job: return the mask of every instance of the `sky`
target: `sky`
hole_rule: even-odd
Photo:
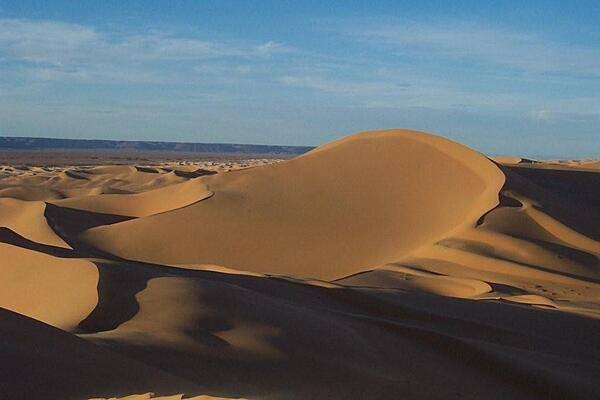
[[[538,158],[600,158],[600,1],[398,1],[126,1],[54,1],[0,0],[0,135],[77,138],[301,145],[316,145],[362,130],[401,127],[437,133],[492,155],[519,155]]]

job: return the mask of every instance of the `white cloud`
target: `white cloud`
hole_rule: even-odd
[[[82,48],[89,48],[102,43],[96,32],[89,28],[77,25],[46,21],[34,22],[25,20],[5,19],[0,19],[0,47],[3,57],[21,60],[59,65],[76,57]]]
[[[283,45],[283,44],[272,41],[269,41],[265,43],[257,46],[256,45],[256,50],[259,54],[268,55],[276,53],[285,52],[291,51],[288,47]]]
[[[188,31],[117,31],[61,22],[7,19],[0,18],[0,128],[7,132],[28,132],[36,118],[38,132],[44,132],[48,126],[75,136],[79,130],[98,135],[104,132],[136,129],[137,135],[184,130],[189,133],[251,131],[281,134],[295,124],[298,137],[307,129],[313,132],[360,129],[388,125],[401,125],[433,130],[472,130],[473,135],[492,130],[537,128],[541,131],[574,127],[586,133],[600,123],[600,99],[596,94],[599,82],[589,77],[600,74],[598,49],[551,43],[537,36],[482,26],[451,24],[327,24],[344,38],[328,32],[323,44],[301,49],[276,42],[234,38],[214,40]],[[72,84],[120,83],[97,90]]]
[[[577,45],[568,45],[551,41],[533,34],[512,31],[493,27],[460,23],[434,24],[429,23],[403,22],[383,24],[368,24],[358,27],[355,23],[350,24],[342,23],[328,24],[327,30],[355,38],[375,46],[385,46],[394,50],[396,54],[432,58],[438,58],[475,61],[494,66],[506,67],[531,72],[542,73],[547,72],[577,75],[600,75],[600,48]]]
[[[13,63],[18,62],[22,64],[12,69],[17,72],[22,72],[28,79],[55,80],[67,79],[74,80],[113,80],[137,82],[146,79],[155,80],[159,75],[153,66],[159,63],[219,59],[258,59],[290,50],[281,44],[271,41],[262,44],[248,43],[243,41],[227,42],[205,40],[194,37],[182,37],[173,32],[146,32],[115,37],[87,26],[51,21],[41,21],[0,18],[0,60]],[[162,80],[168,80],[168,73],[162,75]]]
[[[383,96],[391,94],[397,94],[405,89],[409,85],[403,84],[395,84],[389,81],[377,80],[373,81],[352,79],[337,79],[318,76],[288,75],[275,79],[279,83],[287,86],[300,87],[325,92],[343,94],[350,94],[363,96],[370,95],[374,95]]]
[[[537,121],[546,121],[550,120],[554,117],[553,116],[552,112],[548,110],[543,109],[541,110],[537,110],[531,111],[530,116],[532,120]]]

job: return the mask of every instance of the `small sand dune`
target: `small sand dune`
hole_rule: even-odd
[[[10,230],[24,238],[41,244],[66,248],[70,248],[48,225],[44,216],[45,206],[44,202],[34,201],[23,201],[10,198],[0,198],[0,223],[2,227]]]
[[[85,210],[100,213],[121,215],[135,217],[142,217],[178,209],[205,199],[212,195],[205,185],[195,180],[191,180],[181,183],[177,183],[140,193],[128,194],[105,194],[81,196],[51,202],[58,206]]]
[[[464,298],[470,298],[491,292],[493,287],[482,281],[466,278],[458,278],[442,275],[435,274],[412,268],[392,265],[375,270],[354,275],[335,282],[346,285],[379,288],[390,288],[416,291],[430,293],[445,296]]]
[[[517,157],[490,159],[462,145],[434,135],[409,130],[386,130],[360,133],[332,142],[291,160],[247,160],[219,162],[159,162],[149,165],[61,166],[0,166],[0,397],[14,399],[396,399],[599,399],[600,351],[596,345],[600,340],[600,176],[593,161],[538,162]]]
[[[96,307],[98,296],[96,288],[98,283],[98,270],[90,261],[55,257],[16,246],[0,243],[0,254],[3,261],[0,265],[0,304],[5,308],[20,313],[65,330],[72,330]]]

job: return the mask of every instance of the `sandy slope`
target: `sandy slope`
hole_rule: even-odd
[[[382,131],[355,135],[321,147],[293,160],[260,168],[202,178],[202,182],[215,194],[211,198],[188,207],[163,214],[90,230],[83,235],[83,240],[96,247],[122,257],[150,262],[173,264],[209,263],[253,271],[330,279],[338,278],[391,261],[420,246],[434,241],[458,227],[473,224],[481,215],[497,203],[497,193],[504,180],[501,172],[483,156],[457,144],[441,138],[409,131]]]
[[[159,391],[171,387],[192,391],[200,390],[198,386],[160,370],[128,358],[65,332],[29,318],[0,308],[0,349],[2,356],[2,362],[0,366],[0,391],[3,397],[9,399],[36,399],[69,400],[89,398],[90,393],[107,396],[117,392],[143,392],[149,390]]]
[[[491,160],[465,147],[436,136],[411,131],[390,130],[363,133],[338,140],[290,161],[247,169],[253,162],[223,165],[210,164],[52,168],[3,166],[0,182],[0,328],[0,393],[14,399],[158,398],[339,399],[449,399],[532,399],[599,398],[600,352],[595,344],[600,341],[600,174],[589,168],[542,166],[516,158]],[[220,173],[207,176],[208,168]]]
[[[3,228],[9,229],[19,235],[29,240],[42,244],[66,248],[70,248],[48,225],[44,216],[45,206],[44,202],[32,201],[23,201],[11,198],[0,198],[0,223]]]
[[[30,316],[39,320],[63,329],[72,329],[96,307],[98,297],[96,289],[98,281],[98,271],[90,261],[57,257],[0,242],[0,256],[2,260],[0,264],[0,304],[5,308]]]
[[[136,217],[142,217],[181,208],[207,198],[212,195],[205,185],[196,181],[198,178],[180,183],[176,183],[141,193],[127,194],[111,194],[79,196],[51,202],[61,207],[80,209],[98,213],[113,214]]]

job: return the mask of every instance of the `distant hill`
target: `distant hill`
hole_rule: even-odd
[[[103,140],[69,139],[27,137],[0,137],[0,149],[31,150],[49,149],[80,150],[129,150],[152,151],[173,151],[207,153],[223,153],[246,154],[278,154],[293,155],[305,153],[313,148],[308,146],[291,146],[269,145],[240,144],[210,143],[167,142],[153,141],[137,141]]]

